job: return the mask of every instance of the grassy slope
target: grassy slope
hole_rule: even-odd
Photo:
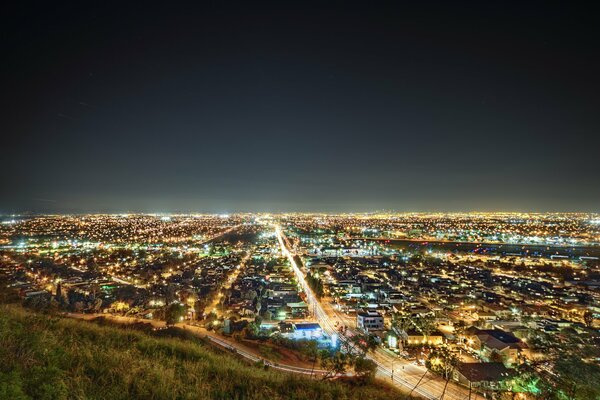
[[[399,397],[397,393],[376,386],[354,387],[339,383],[323,382],[251,366],[228,354],[221,353],[196,343],[169,338],[156,338],[139,332],[63,318],[50,317],[29,312],[17,306],[0,305],[0,399],[16,399],[24,398],[47,399],[76,398],[83,399],[285,399],[390,399]]]

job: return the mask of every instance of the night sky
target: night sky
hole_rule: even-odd
[[[102,212],[365,211],[376,210],[421,211],[516,210],[533,211],[600,211],[600,59],[597,11],[567,1],[563,4],[491,2],[414,2],[413,6],[373,2],[320,2],[280,1],[271,3],[214,1],[192,7],[167,1],[159,5],[78,1],[78,6],[2,6],[1,120],[2,146],[0,212]]]

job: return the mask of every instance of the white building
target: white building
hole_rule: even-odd
[[[379,313],[374,311],[367,311],[365,312],[361,312],[357,313],[357,327],[362,329],[366,331],[379,330],[384,330],[384,320],[383,316]]]

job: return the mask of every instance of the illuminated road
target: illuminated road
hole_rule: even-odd
[[[276,226],[276,233],[282,252],[290,261],[293,270],[306,296],[306,301],[313,313],[315,317],[319,322],[324,331],[330,336],[338,333],[327,315],[324,311],[321,304],[317,299],[311,289],[308,285],[302,272],[299,268],[293,256],[284,242],[284,240],[288,241],[283,234],[279,226]]]
[[[253,250],[250,250],[245,257],[243,257],[238,266],[230,273],[225,281],[224,281],[222,286],[218,293],[215,293],[214,298],[211,302],[205,309],[205,314],[213,312],[219,316],[219,311],[216,307],[220,302],[223,296],[223,290],[231,289],[231,286],[236,280],[241,271],[245,266],[248,260],[253,252]]]
[[[448,382],[440,377],[428,372],[426,368],[415,365],[379,347],[377,350],[366,356],[377,364],[378,368],[377,374],[380,378],[389,379],[396,385],[405,390],[428,399],[467,400],[484,400],[483,397],[473,392],[469,394],[469,390],[453,382]],[[350,324],[347,316],[338,315],[330,304],[322,305],[315,296],[305,280],[304,274],[300,269],[290,250],[291,246],[280,227],[276,224],[275,229],[282,253],[288,258],[297,278],[307,297],[307,302],[324,331],[329,335],[337,334],[334,321],[339,320],[348,326],[346,336],[351,336],[355,333],[351,328],[355,324]]]

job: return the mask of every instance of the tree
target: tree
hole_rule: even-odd
[[[405,313],[394,313],[392,319],[392,325],[398,329],[398,330],[406,332],[407,331],[413,327],[414,327],[414,325],[409,315]]]
[[[165,295],[165,300],[167,305],[169,305],[175,301],[177,297],[176,288],[173,284],[168,284],[166,288]]]
[[[351,354],[357,351],[359,356],[363,357],[370,351],[376,350],[378,343],[376,336],[368,333],[357,333],[350,338],[344,343],[347,348],[347,352]]]
[[[583,318],[584,322],[586,325],[586,326],[590,328],[593,327],[593,323],[594,319],[593,313],[590,311],[588,310],[584,313]]]
[[[90,292],[90,298],[91,300],[95,300],[97,295],[100,291],[99,285],[96,283],[92,283],[89,290]]]
[[[135,307],[132,307],[128,310],[125,312],[124,316],[129,316],[133,315],[137,317],[138,315],[144,311],[144,309],[138,306],[133,306]]]
[[[319,275],[313,275],[312,272],[309,272],[306,277],[307,282],[317,298],[321,298],[324,294],[324,288],[322,280],[317,276]]]
[[[123,313],[128,311],[130,307],[128,303],[121,301],[117,301],[113,303],[112,303],[110,307],[110,311],[117,313]]]
[[[115,298],[122,301],[132,299],[136,297],[137,293],[137,289],[133,286],[127,285],[116,287],[112,293]]]
[[[217,314],[213,311],[211,311],[211,312],[207,314],[205,320],[206,324],[210,324],[212,322],[217,319]]]
[[[361,379],[365,381],[370,381],[374,377],[377,370],[377,364],[373,361],[369,359],[362,357],[357,357],[354,361],[354,370],[357,376]]]
[[[349,364],[350,359],[348,355],[339,351],[321,350],[319,353],[320,366],[328,372],[323,376],[323,380],[327,379],[332,378],[345,373],[347,368]]]
[[[418,318],[414,321],[415,325],[420,332],[426,337],[427,337],[434,331],[436,326],[435,323],[435,319],[434,317],[430,315],[426,315]]]
[[[93,304],[91,304],[91,310],[95,313],[99,313],[102,305],[102,299],[98,298],[94,300]]]
[[[567,398],[579,400],[588,399],[596,399],[600,398],[600,387],[597,382],[600,382],[600,366],[592,363],[587,363],[575,356],[560,357],[556,363],[554,371],[558,374],[557,389],[566,394]]]
[[[466,325],[464,321],[462,320],[458,320],[454,325],[454,332],[456,336],[461,336],[464,332],[466,328]]]
[[[182,320],[186,313],[186,308],[184,305],[177,303],[173,303],[165,307],[165,320],[167,325],[170,326]]]
[[[72,310],[77,313],[81,313],[82,312],[84,307],[84,303],[80,301],[76,301],[73,305],[72,303]]]
[[[458,363],[459,359],[457,355],[447,347],[441,347],[435,349],[430,353],[426,362],[426,365],[428,369],[443,376],[445,379],[449,379],[452,372]]]
[[[194,304],[194,306],[195,316],[197,320],[200,320],[204,318],[204,312],[207,305],[206,300],[205,298],[199,298]]]
[[[33,309],[37,311],[46,311],[50,308],[50,304],[52,299],[51,295],[49,293],[45,293],[40,295],[28,297],[24,299],[23,306]]]
[[[258,338],[260,336],[261,332],[261,327],[262,319],[260,316],[256,316],[253,322],[251,322],[246,326],[243,328],[243,332],[247,338],[252,339]]]
[[[56,292],[56,297],[57,301],[60,301],[63,296],[62,295],[62,286],[60,282],[57,283]]]
[[[249,323],[244,329],[245,336],[250,339],[253,339],[258,337],[260,333],[260,324],[255,321]]]
[[[542,383],[539,375],[533,370],[529,371],[521,371],[517,374],[511,379],[506,382],[509,390],[514,393],[526,393],[534,395],[538,395],[542,392],[540,387]]]
[[[315,365],[318,358],[318,344],[316,340],[310,340],[305,342],[303,346],[301,347],[301,351],[308,359],[312,361],[311,373],[311,377],[314,371]]]

